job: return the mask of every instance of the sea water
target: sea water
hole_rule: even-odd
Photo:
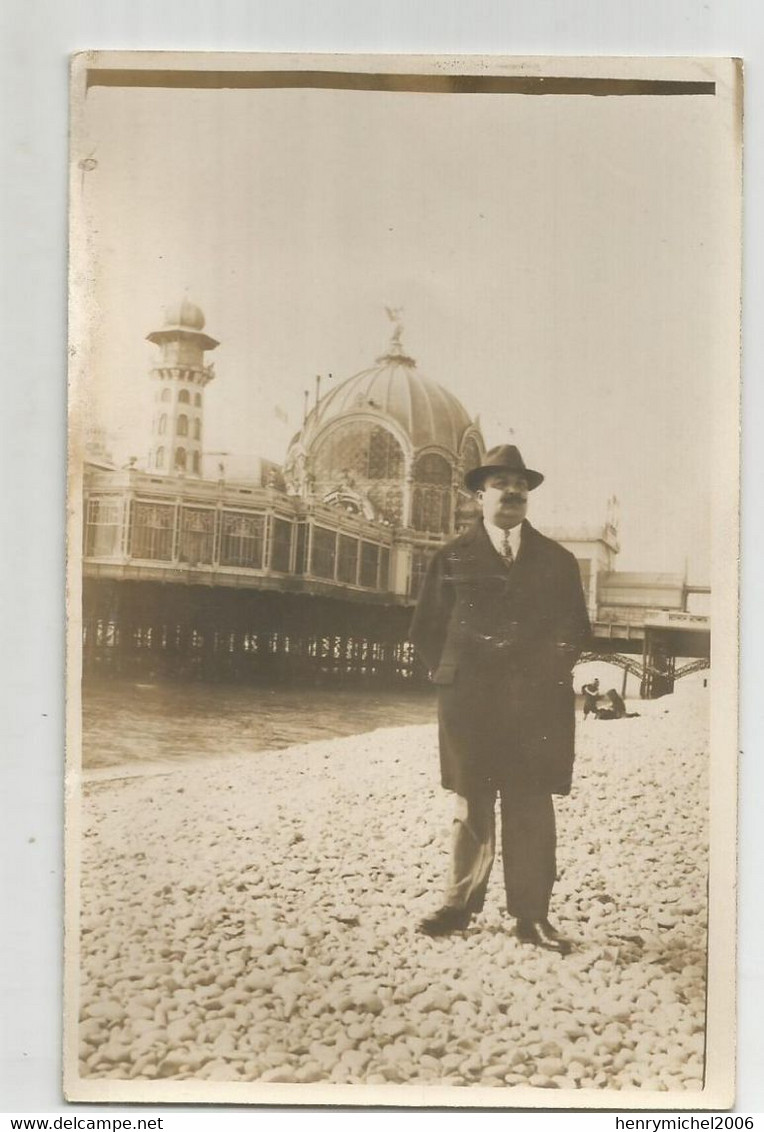
[[[319,687],[229,685],[194,683],[151,683],[95,679],[84,682],[82,744],[84,768],[101,768],[158,761],[196,760],[206,756],[236,755],[283,748],[316,740],[351,735],[383,727],[434,722],[436,715],[434,689],[400,690],[351,689],[328,686]]]

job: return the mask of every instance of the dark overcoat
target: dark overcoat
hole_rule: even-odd
[[[570,791],[574,756],[574,697],[571,671],[591,632],[577,562],[571,553],[523,522],[519,555],[510,567],[495,550],[480,519],[472,528],[439,550],[430,564],[412,622],[411,639],[429,667],[439,692],[439,733],[442,786],[465,796],[481,785],[566,795]]]

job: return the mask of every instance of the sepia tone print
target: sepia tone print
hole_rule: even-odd
[[[731,61],[105,55],[75,59],[73,135],[66,1082],[69,1099],[536,1107],[718,1107],[733,1101],[734,851],[740,75]]]

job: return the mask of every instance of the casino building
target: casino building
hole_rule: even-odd
[[[464,473],[481,462],[486,449],[479,425],[455,396],[422,371],[403,347],[399,322],[388,346],[375,362],[318,397],[286,450],[283,466],[261,459],[256,477],[246,482],[204,477],[204,408],[209,384],[217,377],[208,356],[220,343],[206,332],[203,311],[184,298],[147,337],[159,350],[150,378],[155,389],[146,465],[115,469],[100,453],[91,453],[84,471],[83,578],[83,656],[85,672],[141,673],[225,679],[342,678],[412,679],[424,674],[406,637],[412,607],[431,553],[472,519],[475,505],[462,486]],[[611,507],[600,527],[548,532],[576,553],[593,620],[613,589],[618,542],[617,517]],[[686,609],[683,579],[657,574],[622,589],[611,625],[623,622],[612,642],[641,640],[637,615],[629,626],[628,607],[644,612],[645,582],[662,609]]]

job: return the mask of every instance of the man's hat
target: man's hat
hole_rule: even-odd
[[[486,454],[484,464],[467,472],[465,476],[465,484],[468,489],[473,492],[480,490],[487,476],[495,472],[508,471],[524,475],[528,483],[529,490],[533,490],[543,482],[544,477],[540,472],[527,468],[517,447],[513,445],[500,445],[489,450]]]

